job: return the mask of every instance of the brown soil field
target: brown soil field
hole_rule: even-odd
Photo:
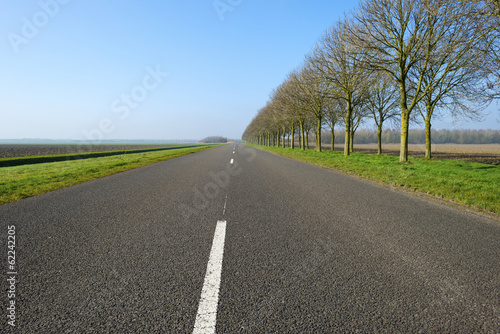
[[[165,147],[178,146],[176,145],[143,145],[117,144],[95,145],[83,145],[63,144],[59,145],[35,144],[0,144],[0,158],[22,157],[29,156],[54,155],[69,154],[95,152],[116,151],[147,149],[151,149]],[[185,144],[189,146],[193,144]]]
[[[470,161],[492,164],[500,164],[500,144],[432,144],[432,152],[433,158],[448,159]],[[354,151],[357,152],[377,154],[377,144],[354,144]],[[415,157],[424,157],[425,153],[425,144],[409,144],[409,155]],[[399,155],[399,144],[384,144],[382,147],[384,154],[395,155]],[[343,150],[343,145],[336,145],[335,150]],[[324,145],[326,149],[330,149],[331,145]]]

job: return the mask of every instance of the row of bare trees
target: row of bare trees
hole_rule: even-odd
[[[491,101],[500,96],[500,0],[361,0],[357,9],[334,24],[319,41],[311,53],[306,56],[303,64],[289,74],[281,85],[270,94],[270,99],[248,126],[243,136],[245,141],[268,145],[285,146],[286,138],[291,138],[288,143],[293,149],[297,130],[302,150],[308,146],[308,134],[311,129],[315,129],[316,149],[321,152],[321,131],[326,126],[331,130],[333,150],[334,130],[339,123],[345,125],[345,138],[344,155],[348,156],[352,150],[353,136],[364,118],[371,117],[377,126],[379,135],[379,154],[382,150],[380,138],[384,124],[389,120],[397,120],[401,126],[400,162],[408,161],[408,134],[410,122],[419,118],[426,125],[426,157],[431,158],[431,128],[433,116],[439,113],[452,113],[454,117],[478,118]]]

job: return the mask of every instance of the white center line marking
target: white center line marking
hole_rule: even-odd
[[[202,334],[215,333],[216,327],[217,310],[221,277],[226,227],[226,221],[218,221],[217,224],[214,237],[213,242],[201,295],[198,311],[196,318],[193,334]]]
[[[228,196],[226,193],[226,196],[224,204],[223,213],[223,217],[225,214],[227,204]]]
[[[234,163],[234,159],[231,159],[230,164],[233,164]]]

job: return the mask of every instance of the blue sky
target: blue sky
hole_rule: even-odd
[[[219,13],[214,5],[214,0],[117,1],[71,0],[12,1],[0,0],[0,61],[2,72],[0,83],[0,139],[36,138],[59,139],[198,139],[211,135],[239,138],[258,110],[265,105],[271,90],[279,85],[288,73],[301,63],[304,57],[331,24],[354,6],[354,2],[341,1],[219,0]],[[435,122],[434,128],[500,128],[495,114],[480,123],[463,122],[456,124],[445,121]]]

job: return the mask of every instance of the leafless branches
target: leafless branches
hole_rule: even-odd
[[[356,126],[352,121],[362,122],[364,116],[370,112],[380,130],[384,121],[397,116],[401,123],[400,162],[408,160],[408,132],[413,111],[418,110],[429,131],[428,158],[430,158],[430,130],[432,118],[435,112],[449,112],[455,117],[475,118],[481,116],[480,112],[495,98],[500,98],[500,5],[498,0],[361,0],[358,8],[350,15],[334,23],[319,41],[311,54],[306,57],[306,62],[297,70],[291,73],[271,97],[271,101],[260,113],[270,114],[274,110],[274,116],[257,116],[244,134],[244,139],[262,142],[263,133],[292,134],[292,141],[298,125],[303,150],[307,145],[305,138],[312,119],[316,122],[316,148],[321,151],[321,128],[327,123],[332,130],[341,118],[346,128],[344,155],[348,156],[351,149],[350,143]]]

